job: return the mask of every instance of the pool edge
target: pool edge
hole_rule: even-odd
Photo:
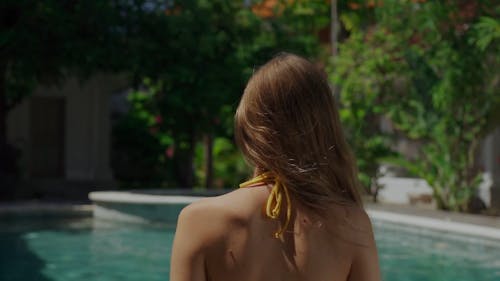
[[[473,224],[453,221],[421,216],[404,214],[399,214],[392,212],[375,210],[368,208],[366,210],[370,218],[379,221],[409,226],[423,227],[424,228],[444,232],[449,232],[483,238],[496,240],[500,241],[500,229],[494,227],[484,226]]]

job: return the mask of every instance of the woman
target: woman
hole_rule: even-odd
[[[308,61],[295,55],[281,54],[262,66],[252,77],[247,85],[235,116],[235,134],[238,145],[247,160],[254,168],[254,178],[242,184],[240,189],[218,197],[201,200],[184,208],[180,215],[173,247],[171,267],[171,281],[226,281],[296,280],[327,281],[378,281],[380,277],[377,254],[370,221],[363,209],[359,194],[355,161],[344,138],[335,103],[324,72]]]

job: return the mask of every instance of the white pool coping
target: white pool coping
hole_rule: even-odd
[[[374,210],[368,207],[366,210],[371,219],[383,222],[387,222],[402,225],[419,227],[432,230],[455,233],[500,241],[500,229],[498,228],[479,225],[429,217],[405,214],[400,214],[388,211]],[[173,204],[186,205],[201,199],[205,197],[197,196],[144,194],[122,191],[100,191],[98,192],[91,192],[89,195],[90,200],[96,203],[139,204],[152,205]]]
[[[499,240],[500,242],[500,229],[496,228],[464,223],[426,217],[403,214],[399,214],[391,212],[367,209],[367,212],[370,218],[376,220],[380,221],[406,225],[420,227],[439,231],[456,233],[464,235],[468,235],[490,239]]]
[[[135,204],[189,204],[204,198],[200,196],[169,195],[162,195],[144,194],[121,191],[101,191],[97,192],[91,192],[89,195],[89,199],[94,202],[120,203]]]

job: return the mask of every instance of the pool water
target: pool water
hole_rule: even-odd
[[[490,241],[456,235],[448,233],[441,233],[429,230],[398,226],[393,224],[374,222],[375,235],[379,252],[380,263],[383,279],[387,281],[422,281],[426,280],[439,281],[500,281],[500,241]]]
[[[7,281],[27,280],[55,281],[100,280],[105,281],[118,280],[122,281],[131,280],[168,280],[169,266],[169,256],[174,231],[174,227],[132,225],[95,221],[91,219],[75,220],[14,221],[10,223],[0,223],[0,281]]]
[[[121,224],[85,219],[72,219],[68,220],[54,219],[18,219],[0,220],[0,281],[90,281],[94,280],[105,281],[132,281],[139,280],[143,281],[168,280],[171,246],[174,230],[173,226],[163,225],[139,225]],[[455,236],[451,239],[441,233],[419,230],[378,222],[374,223],[383,279],[387,281],[496,281],[500,280],[500,243]]]

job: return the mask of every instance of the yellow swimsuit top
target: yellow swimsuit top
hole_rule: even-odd
[[[291,216],[291,202],[288,190],[285,185],[281,183],[277,176],[270,172],[266,172],[247,181],[240,184],[240,188],[250,187],[270,183],[274,183],[270,194],[267,200],[266,209],[266,216],[272,219],[279,219],[281,211],[283,199],[283,194],[287,205],[287,209],[285,221],[283,225],[274,233],[275,238],[282,238],[283,233],[289,225]]]

